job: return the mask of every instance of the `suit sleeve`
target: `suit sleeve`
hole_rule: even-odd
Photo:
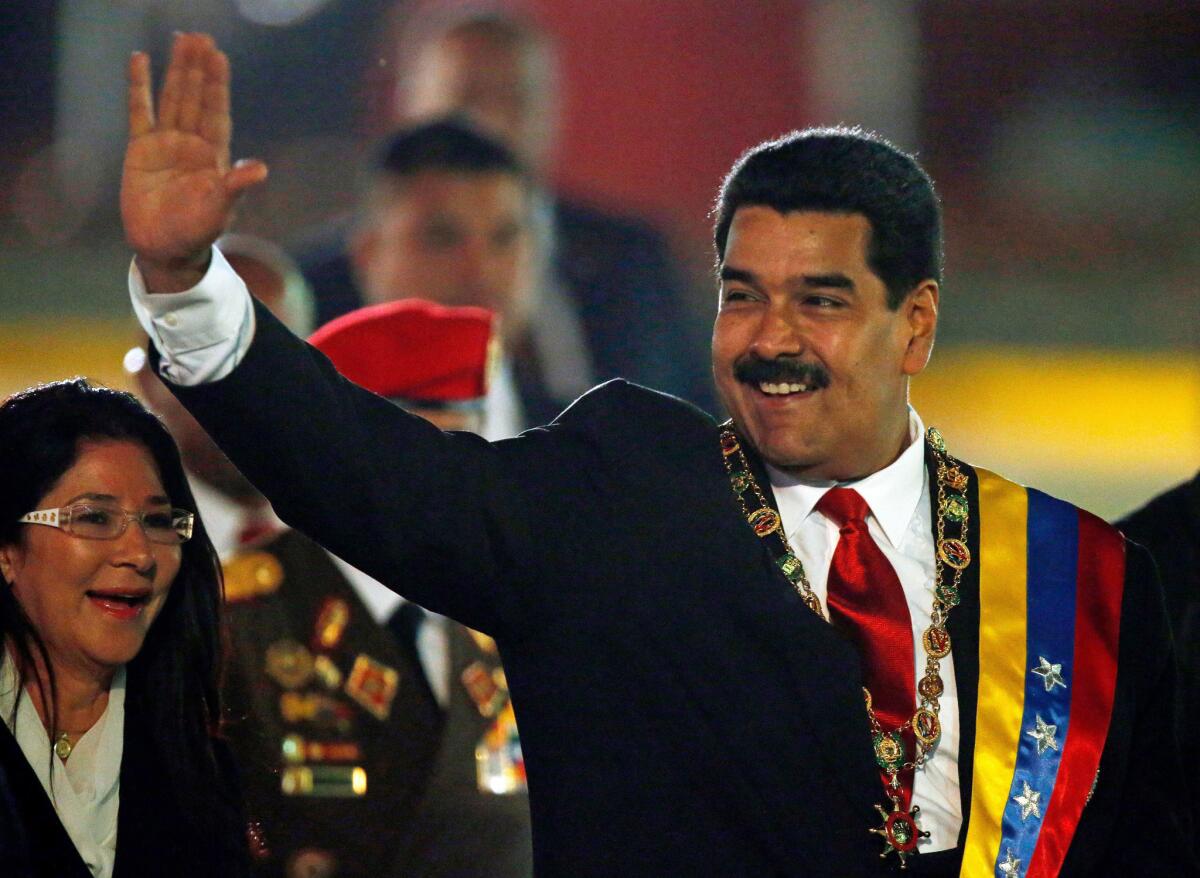
[[[283,520],[360,569],[419,604],[493,635],[516,637],[518,628],[532,624],[532,605],[512,583],[532,580],[520,566],[530,558],[526,498],[508,460],[513,455],[469,433],[446,433],[341,377],[322,354],[295,337],[256,301],[256,332],[245,357],[227,377],[207,384],[171,388],[235,464],[268,497]],[[536,439],[507,443],[510,449],[539,444]]]

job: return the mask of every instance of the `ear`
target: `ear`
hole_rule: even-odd
[[[903,360],[903,373],[909,376],[914,376],[923,371],[928,363],[935,340],[938,316],[939,294],[939,287],[936,281],[929,279],[920,283],[906,298],[900,307],[905,319],[907,343]]]
[[[21,565],[21,553],[19,545],[13,543],[0,547],[0,575],[9,586],[13,585]]]

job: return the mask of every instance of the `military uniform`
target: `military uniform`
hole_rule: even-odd
[[[319,876],[530,875],[528,808],[518,742],[495,753],[508,756],[508,794],[481,793],[476,776],[476,748],[512,712],[494,644],[454,624],[450,630],[450,696],[444,712],[434,700],[415,652],[372,618],[360,597],[325,550],[290,529],[230,557],[225,564],[228,620],[232,650],[227,692],[230,713],[229,738],[241,760],[249,814],[262,828],[258,862],[261,874]]]

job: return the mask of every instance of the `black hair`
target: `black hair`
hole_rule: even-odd
[[[750,149],[738,159],[723,182],[714,209],[714,240],[718,264],[724,260],[729,229],[738,208],[749,205],[765,206],[779,212],[812,211],[864,215],[872,229],[866,262],[888,288],[888,307],[896,309],[910,290],[925,279],[941,280],[943,259],[941,211],[931,180],[915,159],[879,136],[856,128],[834,127],[796,131]]]
[[[218,735],[221,712],[219,692],[221,657],[220,612],[222,585],[220,562],[198,515],[191,539],[182,545],[180,567],[162,608],[136,657],[127,665],[126,708],[144,718],[170,789],[189,798],[181,811],[202,833],[221,826],[238,808],[235,792],[219,766],[213,740]],[[78,459],[82,443],[99,440],[131,441],[145,448],[152,457],[172,505],[197,512],[176,444],[162,423],[131,395],[76,378],[32,387],[0,402],[0,546],[20,543],[24,526],[17,519],[35,508]],[[0,642],[7,641],[18,654],[17,675],[23,686],[25,669],[36,667],[32,651],[37,650],[48,675],[50,698],[36,679],[47,708],[52,741],[55,735],[53,670],[44,644],[14,595],[11,582],[0,583]]]
[[[529,180],[526,170],[513,151],[502,143],[482,132],[463,117],[454,114],[441,119],[401,128],[383,140],[376,150],[368,168],[373,181],[382,178],[406,178],[428,170],[475,174],[496,172],[513,176],[523,183]]]

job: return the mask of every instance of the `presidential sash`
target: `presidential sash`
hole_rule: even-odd
[[[1098,768],[1111,717],[1115,689],[1120,612],[1124,581],[1124,542],[1119,533],[1098,518],[1067,503],[976,468],[978,491],[980,632],[978,699],[971,805],[961,876],[1048,878],[1058,875],[1082,812],[1098,779]]]

